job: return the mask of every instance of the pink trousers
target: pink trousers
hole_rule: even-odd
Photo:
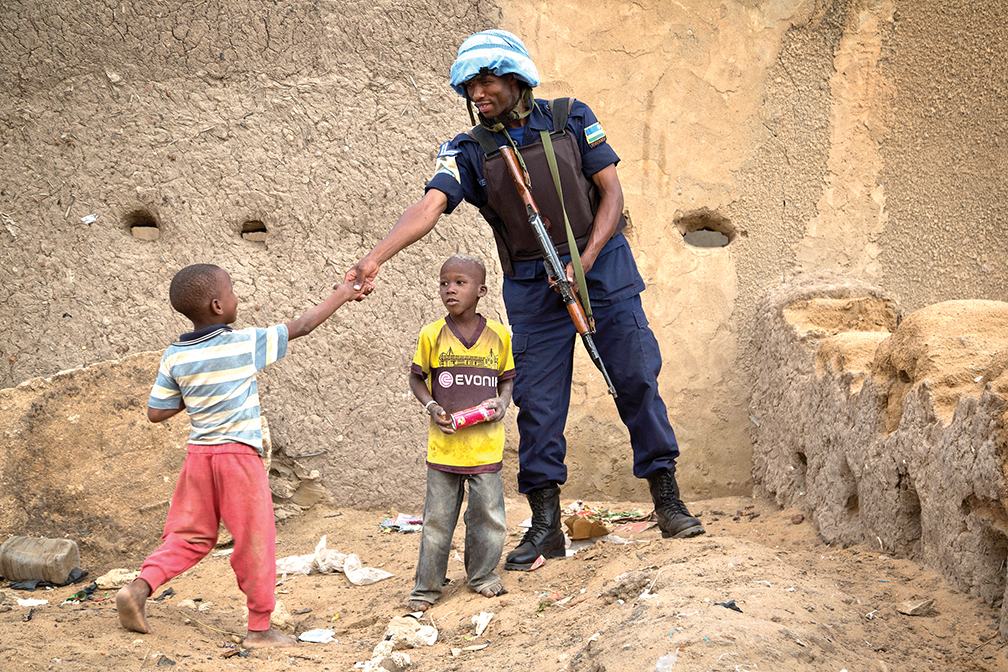
[[[139,577],[150,585],[152,593],[160,586],[195,565],[215,547],[221,520],[234,538],[234,551],[230,560],[241,591],[246,595],[249,612],[248,630],[261,631],[270,629],[270,616],[275,606],[275,551],[276,531],[271,494],[262,460],[252,447],[238,442],[213,446],[189,444],[185,461],[180,473],[167,518],[161,546],[144,561]]]

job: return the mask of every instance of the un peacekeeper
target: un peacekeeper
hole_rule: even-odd
[[[539,84],[538,72],[521,40],[504,30],[487,30],[466,38],[450,71],[450,85],[467,100],[471,119],[475,105],[480,126],[440,146],[435,172],[422,199],[406,210],[389,233],[345,275],[370,293],[380,264],[431,232],[442,213],[451,213],[464,199],[478,208],[493,229],[504,274],[503,295],[512,332],[516,373],[514,400],[519,408],[519,491],[527,496],[532,512],[531,528],[506,559],[505,569],[528,570],[538,558],[564,557],[566,544],[561,530],[560,487],[567,479],[564,430],[569,405],[576,331],[559,293],[551,289],[523,204],[496,147],[510,144],[518,148],[530,175],[534,200],[552,224],[550,232],[572,283],[574,278],[559,197],[547,163],[539,130],[550,130],[562,187],[563,201],[577,244],[596,323],[595,342],[617,390],[617,409],[630,434],[635,476],[647,479],[663,537],[686,538],[706,532],[683,504],[674,474],[679,448],[656,383],[662,362],[657,341],[648,326],[639,295],[645,288],[624,234],[623,195],[616,168],[618,158],[593,112],[584,103],[533,99],[532,88]],[[566,117],[559,129],[553,121]]]

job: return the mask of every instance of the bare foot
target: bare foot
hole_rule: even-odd
[[[421,600],[410,600],[408,604],[408,608],[411,613],[416,612],[425,612],[431,606],[428,602]]]
[[[145,602],[151,591],[150,586],[143,579],[137,579],[128,585],[120,589],[116,596],[116,606],[120,622],[125,629],[142,633],[152,633],[145,616]]]
[[[296,646],[298,641],[294,638],[270,628],[264,631],[255,631],[249,630],[243,644],[244,648],[267,648]]]
[[[484,597],[491,598],[500,596],[506,594],[508,592],[499,582],[490,586],[488,586],[479,591]]]

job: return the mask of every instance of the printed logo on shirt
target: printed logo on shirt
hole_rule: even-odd
[[[440,354],[438,358],[438,368],[444,368],[455,366],[478,367],[496,369],[499,367],[499,357],[491,348],[486,356],[469,355],[469,354],[456,355],[450,347],[449,350]]]
[[[436,160],[435,171],[435,176],[442,174],[446,174],[453,178],[456,182],[461,183],[460,175],[456,160],[454,156],[438,156]]]
[[[597,122],[585,128],[586,141],[590,147],[594,147],[606,141],[606,136],[601,124]]]
[[[451,373],[447,371],[443,371],[439,374],[438,379],[439,385],[443,388],[448,388],[452,386],[454,382],[453,377]]]

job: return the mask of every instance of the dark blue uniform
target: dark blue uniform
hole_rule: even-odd
[[[519,410],[519,492],[524,493],[566,481],[564,429],[569,406],[576,330],[558,293],[549,286],[542,261],[514,261],[514,274],[504,276],[503,295],[513,334],[512,346],[517,373],[513,396]],[[595,342],[617,391],[616,403],[621,419],[630,431],[635,477],[646,478],[665,468],[674,471],[679,448],[656,383],[662,362],[657,342],[648,325],[638,294],[645,289],[626,239],[621,232],[608,241],[585,278],[596,324]],[[483,152],[478,142],[468,134],[460,134],[440,148],[435,175],[426,187],[444,192],[448,199],[447,213],[451,213],[463,199],[480,208],[489,202],[483,172]],[[582,158],[582,171],[587,179],[620,159],[605,140],[595,115],[586,104],[574,101],[566,127],[578,140]],[[547,101],[539,100],[523,128],[510,130],[519,147],[539,141],[539,131],[552,129],[552,118]],[[553,179],[547,174],[530,176],[533,182]],[[506,138],[498,133],[498,144],[507,144]]]

